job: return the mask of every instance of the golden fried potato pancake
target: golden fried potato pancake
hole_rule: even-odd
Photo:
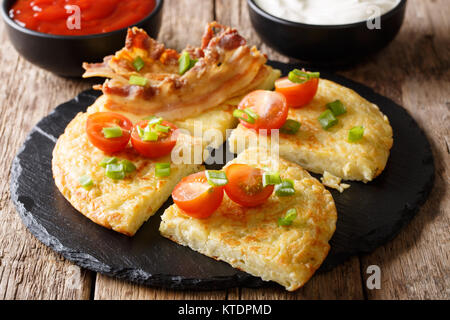
[[[248,164],[256,167],[279,171],[282,179],[293,179],[296,192],[293,196],[281,198],[273,194],[264,205],[253,208],[244,208],[233,202],[225,195],[221,205],[208,219],[197,219],[183,214],[175,204],[170,207],[163,213],[160,231],[162,235],[180,244],[213,258],[224,261],[235,267],[267,281],[271,280],[277,282],[291,292],[305,284],[319,267],[327,255],[330,247],[328,243],[335,230],[337,215],[333,198],[323,185],[298,165],[271,155],[264,149],[247,149],[227,165],[238,163]],[[291,208],[297,209],[297,216],[290,226],[279,226],[277,222]]]
[[[296,135],[280,134],[279,139],[279,151],[281,157],[299,164],[306,169],[315,173],[322,174],[326,171],[333,175],[346,180],[360,180],[365,182],[370,181],[380,174],[385,168],[393,142],[393,132],[388,119],[376,106],[363,98],[352,90],[330,81],[320,79],[318,91],[312,102],[304,107],[296,109],[290,107],[288,119],[292,119],[301,122],[301,128]],[[229,138],[231,152],[238,153],[250,145],[252,140],[263,146],[270,145],[270,139],[244,127],[241,123],[233,132]],[[345,105],[347,112],[337,117],[338,124],[325,131],[321,126],[317,118],[327,109],[325,105],[338,99]],[[364,126],[364,135],[361,141],[352,143],[348,141],[349,130],[356,126]]]
[[[108,178],[105,174],[105,169],[99,165],[107,155],[92,145],[89,141],[85,130],[88,113],[79,113],[70,123],[58,140],[54,149],[52,163],[53,176],[57,187],[68,201],[80,212],[88,218],[98,224],[129,236],[133,236],[143,223],[158,210],[163,203],[167,200],[176,184],[186,175],[202,170],[202,165],[181,164],[179,165],[171,164],[171,175],[160,179],[155,176],[155,163],[162,162],[170,162],[170,155],[159,159],[153,160],[141,157],[130,146],[125,150],[114,155],[119,159],[126,159],[132,162],[137,167],[136,171],[130,174],[123,180],[115,180]],[[94,185],[89,191],[80,186],[79,178],[88,175],[92,178]],[[182,136],[177,143],[197,143],[189,136]],[[93,106],[88,112],[95,112],[96,110]]]

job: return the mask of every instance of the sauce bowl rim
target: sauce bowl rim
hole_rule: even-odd
[[[259,15],[273,22],[284,25],[290,27],[306,28],[315,29],[343,29],[357,27],[365,26],[367,24],[367,20],[351,23],[346,24],[330,25],[309,24],[305,23],[295,22],[278,17],[271,14],[259,7],[255,2],[255,0],[247,0],[249,7]],[[393,15],[404,6],[405,6],[408,0],[400,0],[400,2],[393,8],[380,16],[379,15],[380,19],[385,19]]]
[[[83,35],[59,35],[44,33],[38,31],[32,30],[22,26],[13,20],[9,15],[10,8],[15,1],[3,1],[1,8],[1,14],[4,21],[11,27],[15,29],[20,32],[25,33],[29,35],[38,37],[59,40],[67,40],[71,39],[75,40],[92,39],[106,37],[111,36],[122,33],[127,31],[130,26],[138,25],[145,21],[152,19],[154,16],[158,15],[159,11],[162,9],[164,0],[155,0],[156,4],[155,8],[146,16],[142,19],[126,27],[112,31],[104,33],[98,33]]]

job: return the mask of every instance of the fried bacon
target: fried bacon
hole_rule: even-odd
[[[142,115],[158,115],[170,120],[177,120],[197,115],[234,97],[247,93],[262,83],[270,73],[271,68],[265,65],[267,58],[255,48],[248,47],[244,38],[234,29],[212,22],[207,26],[200,48],[189,47],[184,50],[190,52],[191,58],[199,60],[194,67],[181,76],[178,72],[178,60],[180,55],[174,50],[166,49],[164,45],[151,38],[142,30],[135,27],[128,31],[125,48],[117,52],[114,56],[105,58],[103,63],[90,64],[86,63],[82,66],[86,69],[84,77],[95,77],[99,76],[109,78],[101,87],[104,94],[107,98],[109,108],[113,111],[122,111]],[[147,85],[143,87],[128,84],[131,75],[138,75],[148,79]],[[139,57],[146,63],[141,70],[137,71],[133,65],[133,61]]]

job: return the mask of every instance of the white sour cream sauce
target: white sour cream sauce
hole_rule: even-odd
[[[338,25],[354,23],[363,21],[377,17],[389,11],[394,8],[399,4],[400,0],[255,0],[256,4],[265,11],[277,17],[294,22],[317,25]]]

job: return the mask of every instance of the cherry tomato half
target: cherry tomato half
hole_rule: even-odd
[[[130,138],[130,134],[132,127],[132,122],[127,118],[121,114],[110,112],[98,112],[90,115],[88,117],[86,125],[86,130],[89,141],[97,148],[107,153],[114,153],[123,150],[128,145]],[[103,132],[103,128],[117,127],[118,125],[122,130],[122,136],[114,138],[105,138]]]
[[[215,210],[219,207],[223,199],[224,192],[222,187],[214,187],[209,184],[204,171],[189,176],[182,179],[174,189],[172,195],[173,200],[176,205],[187,214],[195,218],[204,219],[212,215]]]
[[[319,83],[319,78],[313,78],[306,82],[301,84],[292,82],[287,77],[278,79],[275,83],[275,87],[276,91],[284,95],[286,99],[287,103],[289,107],[297,108],[302,107],[308,104],[313,99],[317,92]]]
[[[250,123],[244,120],[240,119],[241,124],[248,128],[256,130],[267,129],[269,134],[271,129],[280,129],[286,121],[288,114],[288,108],[286,100],[282,94],[272,91],[260,90],[256,90],[244,97],[238,107],[239,110],[251,109],[258,116],[254,123]]]
[[[224,186],[225,191],[230,199],[242,206],[247,207],[254,207],[263,204],[270,196],[273,192],[275,186],[269,185],[263,188],[263,171],[260,169],[251,167],[251,166],[243,164],[233,164],[228,167],[225,170],[228,180],[228,184]]]
[[[177,141],[174,131],[178,129],[175,125],[167,121],[162,121],[161,125],[170,127],[169,133],[161,133],[157,141],[146,141],[142,140],[138,133],[137,126],[143,129],[148,125],[149,120],[142,120],[135,125],[132,132],[131,137],[131,141],[134,148],[137,152],[143,156],[150,158],[158,158],[166,155],[170,153],[175,146]]]

